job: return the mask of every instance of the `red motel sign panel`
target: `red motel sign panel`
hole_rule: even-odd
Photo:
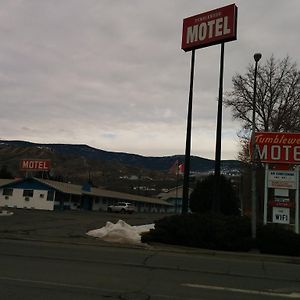
[[[20,165],[20,170],[25,171],[49,171],[50,169],[50,160],[32,159],[22,159]]]
[[[184,51],[188,51],[213,45],[234,40],[236,40],[237,30],[237,8],[235,4],[232,4],[227,6],[193,16],[187,18],[183,20],[182,43],[182,48]]]
[[[290,133],[268,132],[255,132],[255,139],[256,149],[258,153],[258,157],[261,162],[273,163],[296,164],[300,164],[300,133]],[[252,150],[252,147],[249,148]]]

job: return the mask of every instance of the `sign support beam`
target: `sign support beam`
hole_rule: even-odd
[[[266,162],[265,167],[265,176],[264,193],[264,215],[263,224],[266,225],[267,223],[267,216],[268,200],[268,176],[269,170],[269,166]]]
[[[221,43],[220,69],[219,84],[219,93],[218,102],[217,121],[216,139],[215,158],[215,192],[213,200],[213,204],[212,207],[214,212],[218,212],[220,209],[220,183],[221,155],[221,147],[222,125],[222,116],[223,94],[223,88],[224,66],[224,43]]]
[[[295,170],[296,172],[296,187],[295,204],[295,231],[298,235],[299,233],[299,166],[296,166]]]
[[[191,61],[190,83],[189,95],[188,112],[187,122],[186,141],[185,155],[184,174],[183,190],[182,205],[182,214],[188,213],[189,201],[189,185],[190,163],[191,141],[192,114],[192,110],[193,92],[194,74],[195,56],[195,50],[192,50]]]

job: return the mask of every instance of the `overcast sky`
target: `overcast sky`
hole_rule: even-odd
[[[299,34],[300,0],[243,0],[232,2],[217,0],[146,0],[0,0],[0,113],[1,139],[20,139],[34,142],[86,144],[103,150],[127,152],[150,156],[185,154],[186,122],[189,85],[190,59],[192,53],[181,51],[182,20],[187,17],[234,3],[238,6],[238,40],[225,44],[224,92],[232,89],[231,78],[236,73],[245,73],[247,66],[253,62],[253,54],[260,51],[263,55],[262,63],[273,54],[280,59],[288,55],[299,64],[300,43]],[[215,158],[215,145],[220,45],[196,50],[192,140],[192,154],[207,158]],[[242,125],[233,120],[228,109],[223,110],[222,159],[236,159],[238,150],[237,133]]]

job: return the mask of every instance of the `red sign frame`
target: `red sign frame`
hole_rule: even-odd
[[[256,149],[258,152],[258,156],[261,162],[283,164],[300,164],[300,133],[293,133],[271,132],[255,132],[255,141]],[[250,155],[252,158],[252,147],[250,144]]]
[[[182,43],[181,47],[184,51],[188,51],[230,41],[237,39],[237,6],[234,4],[232,4],[227,6],[216,9],[210,11],[186,18],[183,20],[182,39]]]
[[[49,171],[51,166],[51,161],[48,159],[22,159],[20,163],[20,170],[23,171]]]

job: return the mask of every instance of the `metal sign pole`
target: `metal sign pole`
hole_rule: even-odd
[[[191,138],[192,116],[192,110],[193,90],[194,74],[195,54],[195,50],[192,50],[191,61],[190,85],[189,95],[188,112],[187,122],[186,143],[185,155],[184,174],[183,190],[182,203],[182,214],[188,213],[189,201],[189,184],[190,162],[191,142]]]
[[[217,117],[216,143],[215,156],[215,194],[213,199],[213,203],[212,207],[214,212],[216,212],[220,210],[220,179],[221,157],[221,146],[222,124],[222,112],[223,92],[223,88],[224,66],[224,43],[221,43],[220,69],[219,86],[218,108]]]
[[[296,166],[295,170],[296,174],[296,187],[295,204],[295,231],[298,235],[299,233],[299,166]]]
[[[256,233],[257,225],[256,227],[257,218],[256,203],[257,199],[256,198],[256,162],[257,158],[255,134],[256,124],[255,116],[256,112],[256,90],[257,76],[258,62],[261,58],[263,56],[259,53],[255,53],[254,56],[255,63],[254,82],[253,101],[252,122],[252,157],[251,188],[251,196],[252,194],[251,201],[251,224],[252,238],[255,239],[256,237]]]
[[[265,167],[265,182],[264,199],[264,215],[263,224],[266,225],[267,223],[267,218],[268,202],[268,176],[269,170],[269,166],[266,162]]]

